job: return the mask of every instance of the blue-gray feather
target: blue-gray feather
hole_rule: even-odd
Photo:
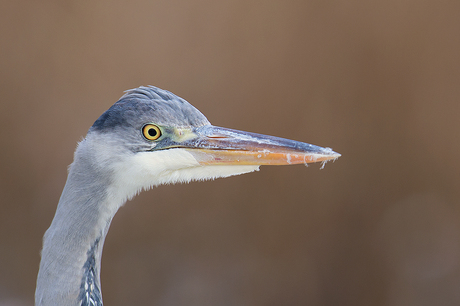
[[[153,86],[141,87],[129,90],[111,107],[98,118],[90,129],[99,132],[112,131],[117,128],[121,128],[125,129],[131,127],[139,130],[145,123],[152,123],[177,127],[197,127],[210,124],[204,115],[189,103],[185,100],[168,91]]]

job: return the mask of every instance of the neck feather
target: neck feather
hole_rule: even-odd
[[[89,148],[82,141],[75,154],[74,163],[70,166],[68,178],[59,202],[52,224],[46,232],[44,237],[42,255],[35,296],[35,305],[102,305],[102,300],[100,288],[100,266],[103,244],[112,219],[118,209],[122,204],[121,199],[117,202],[107,196],[111,184],[109,173],[100,171],[101,167],[91,154],[81,154]]]

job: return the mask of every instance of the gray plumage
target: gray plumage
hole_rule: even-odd
[[[150,86],[130,90],[96,120],[83,141],[79,143],[74,155],[74,160],[69,169],[68,178],[59,201],[53,221],[44,236],[43,246],[35,296],[35,305],[102,305],[100,278],[100,267],[103,244],[113,217],[121,205],[142,190],[166,183],[184,182],[236,175],[257,170],[260,165],[302,163],[337,159],[340,155],[329,149],[289,140],[268,136],[226,129],[212,126],[203,114],[186,101],[167,91]],[[159,137],[150,140],[143,129],[151,124],[157,129]]]
[[[36,298],[36,305],[75,305],[76,297],[81,300],[81,305],[102,305],[102,298],[100,294],[100,264],[104,240],[114,213],[107,211],[111,206],[108,202],[108,187],[112,185],[113,174],[108,163],[113,163],[115,158],[119,162],[122,156],[152,149],[152,144],[144,141],[138,131],[144,124],[152,122],[164,125],[181,127],[200,126],[209,124],[208,120],[195,108],[185,100],[165,90],[150,86],[130,90],[118,101],[98,118],[88,132],[87,136],[79,145],[74,156],[74,160],[69,169],[68,179],[59,202],[53,222],[45,234],[40,267],[37,283]],[[98,149],[102,145],[111,153],[101,160]]]
[[[141,87],[126,91],[124,96],[97,119],[90,130],[111,132],[115,128],[120,128],[125,129],[128,127],[139,128],[147,122],[154,122],[160,125],[166,125],[180,127],[197,127],[210,124],[206,117],[188,102],[168,91],[151,86],[147,87]]]

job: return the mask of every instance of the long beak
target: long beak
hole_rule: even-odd
[[[304,164],[331,160],[335,160],[342,155],[329,148],[325,148],[305,143],[287,139],[242,131],[241,131],[209,125],[193,129],[193,136],[191,135],[182,141],[176,142],[176,147],[180,147],[185,149],[194,156],[199,163],[203,165],[229,165],[233,164],[244,165],[275,165]]]

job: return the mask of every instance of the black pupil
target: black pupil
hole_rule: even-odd
[[[149,131],[148,132],[149,136],[154,137],[158,134],[157,133],[156,129],[152,128],[151,128],[147,130]]]

